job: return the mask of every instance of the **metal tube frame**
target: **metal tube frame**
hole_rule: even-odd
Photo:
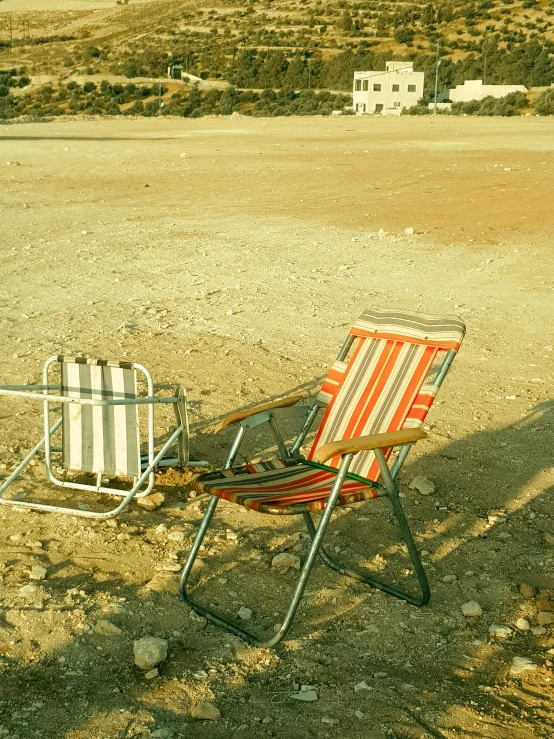
[[[291,626],[304,592],[332,513],[336,503],[346,474],[354,455],[348,454],[343,457],[340,468],[334,483],[317,530],[314,535],[308,555],[300,572],[293,596],[282,623],[278,631],[270,639],[264,639],[244,629],[235,623],[217,614],[208,608],[191,600],[187,592],[188,582],[193,565],[218,503],[219,499],[214,496],[210,501],[194,541],[182,573],[179,589],[179,598],[196,612],[212,623],[243,639],[254,646],[265,648],[271,648],[278,644],[287,634]]]
[[[179,598],[207,620],[255,646],[268,648],[276,646],[288,633],[298,608],[317,555],[332,569],[416,606],[425,606],[430,600],[430,587],[420,556],[400,501],[396,478],[413,444],[406,444],[401,446],[394,464],[389,468],[382,449],[376,449],[375,453],[380,469],[383,486],[379,488],[378,497],[389,497],[394,514],[409,554],[420,590],[420,595],[416,596],[390,584],[385,583],[364,572],[357,571],[331,558],[323,546],[323,539],[354,454],[343,455],[340,467],[317,529],[309,511],[303,515],[312,543],[300,574],[292,599],[280,628],[274,636],[265,640],[192,600],[188,594],[187,588],[193,566],[220,499],[214,495],[210,500],[183,569],[179,589]],[[258,419],[254,416],[242,422],[229,453],[225,469],[231,468],[248,427],[271,420],[267,417]],[[316,403],[309,409],[303,426],[289,453],[289,459],[296,455],[320,408]],[[449,350],[431,384],[439,389],[456,354],[455,350]],[[346,357],[355,337],[349,335],[338,355],[339,362]],[[269,416],[266,411],[257,416]]]
[[[82,399],[50,394],[49,390],[61,390],[62,386],[49,384],[49,370],[52,364],[58,361],[58,356],[51,356],[45,363],[43,370],[43,385],[0,387],[0,395],[12,397],[24,397],[43,401],[43,422],[44,436],[18,466],[0,486],[0,504],[22,506],[34,509],[65,513],[92,518],[108,518],[116,515],[127,506],[132,499],[145,497],[152,491],[155,480],[155,472],[158,467],[181,466],[209,466],[205,460],[188,460],[188,440],[183,440],[183,435],[188,433],[188,422],[186,410],[186,390],[178,386],[176,398],[154,397],[154,388],[152,376],[142,364],[132,363],[133,369],[142,372],[146,379],[148,396],[144,398],[105,400]],[[52,437],[59,429],[62,423],[61,417],[50,427],[50,404],[54,402],[97,406],[120,405],[148,405],[147,416],[147,454],[141,456],[141,467],[144,456],[146,456],[146,469],[136,476],[130,489],[110,488],[101,486],[102,473],[98,473],[96,486],[68,481],[57,477],[52,470],[51,451],[59,451],[59,447],[52,446]],[[45,456],[45,470],[49,481],[60,487],[89,491],[122,497],[124,501],[110,511],[104,512],[82,511],[67,507],[7,499],[2,496],[9,486],[21,473],[44,446]],[[172,403],[178,426],[164,445],[159,453],[155,455],[154,440],[154,404]],[[163,457],[176,441],[178,445],[178,458]],[[34,392],[41,389],[42,393],[20,391],[25,387],[32,387]],[[146,482],[146,488],[140,489]]]

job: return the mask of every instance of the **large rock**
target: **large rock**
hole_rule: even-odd
[[[194,707],[191,712],[191,717],[200,720],[217,720],[221,718],[221,711],[212,702],[201,702]]]
[[[29,575],[29,580],[40,581],[46,579],[47,573],[47,569],[40,565],[36,565],[31,568]]]
[[[300,567],[300,559],[297,555],[290,553],[286,552],[282,552],[274,556],[271,563],[271,567],[278,569],[290,568],[299,569]]]
[[[509,637],[514,631],[507,625],[492,624],[489,627],[489,634],[494,637],[498,639],[504,639]]]
[[[435,492],[436,488],[435,484],[431,479],[423,475],[419,475],[414,477],[409,486],[410,489],[414,489],[418,491],[421,495],[429,495]]]
[[[148,511],[153,511],[160,507],[165,501],[165,497],[162,493],[158,492],[142,498],[136,498],[135,500],[138,506]]]
[[[527,671],[533,671],[537,669],[537,665],[533,663],[531,659],[527,657],[521,657],[517,656],[512,658],[512,664],[510,668],[510,674],[515,676]]]
[[[464,616],[469,618],[470,617],[477,618],[481,616],[483,612],[480,604],[475,601],[469,601],[461,605],[461,609]]]
[[[168,648],[168,644],[166,640],[160,638],[148,636],[134,642],[134,654],[135,664],[140,668],[147,671],[151,670],[162,662],[167,658]]]

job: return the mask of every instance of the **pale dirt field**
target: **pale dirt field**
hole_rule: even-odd
[[[551,120],[533,119],[233,119],[61,121],[0,127],[1,383],[38,381],[43,360],[56,353],[132,359],[149,367],[162,394],[180,382],[189,389],[193,449],[215,466],[222,464],[232,433],[214,437],[210,429],[228,412],[295,391],[313,394],[351,324],[366,306],[386,306],[463,315],[468,336],[429,418],[430,436],[414,449],[400,476],[405,505],[427,565],[433,594],[430,605],[419,611],[316,565],[307,596],[287,640],[274,652],[240,648],[237,639],[192,617],[176,596],[176,575],[155,573],[183,561],[206,501],[193,498],[190,472],[160,474],[158,487],[167,503],[150,514],[133,505],[114,524],[0,508],[0,736],[12,739],[45,738],[83,739],[161,736],[219,737],[510,738],[552,737],[553,625],[538,635],[514,627],[521,616],[537,627],[537,611],[553,608],[553,467],[552,338],[554,142]],[[290,547],[305,553],[299,519],[277,520],[222,503],[196,575],[197,595],[233,615],[243,604],[253,610],[252,626],[269,634],[280,618],[296,576],[271,572],[271,556]],[[406,560],[385,501],[353,506],[335,516],[328,539],[344,558],[405,577]],[[3,399],[0,403],[0,477],[23,455],[40,433],[40,407]],[[146,634],[169,639],[169,656],[152,682],[133,664],[132,641]],[[18,488],[21,495],[60,499],[36,466]],[[212,700],[223,713],[218,722],[195,722],[189,713],[198,700]],[[19,594],[33,564],[45,565],[49,575],[29,597]],[[438,492],[426,498],[407,488],[415,473],[432,477]],[[244,454],[272,454],[271,441],[262,431],[244,446]],[[313,685],[320,700],[301,704],[290,697],[297,683]],[[537,668],[516,678],[508,674],[513,656],[530,657]],[[90,628],[103,617],[123,629],[119,636],[99,636]],[[475,623],[464,619],[460,604],[477,599],[484,613]],[[493,622],[514,629],[504,641],[488,636]],[[537,588],[534,599],[519,594],[522,581]],[[162,438],[170,421],[161,415],[156,428]]]

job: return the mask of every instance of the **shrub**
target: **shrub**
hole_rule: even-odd
[[[554,115],[554,89],[550,89],[542,93],[537,100],[534,109],[536,114],[542,116]]]

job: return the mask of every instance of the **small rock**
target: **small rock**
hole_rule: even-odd
[[[261,722],[263,724],[268,724],[273,722],[273,718],[271,716],[267,716],[263,718]]]
[[[521,594],[524,598],[529,599],[533,598],[534,594],[535,594],[535,590],[532,586],[527,584],[528,583],[523,583],[519,585],[519,590]]]
[[[145,673],[144,677],[148,680],[151,680],[159,676],[159,672],[157,667]]]
[[[544,534],[545,540],[546,543],[551,546],[554,546],[554,534],[549,532],[545,532]]]
[[[532,671],[537,669],[537,665],[532,662],[529,658],[525,657],[519,657],[517,656],[512,658],[512,664],[510,667],[510,675],[518,675],[524,672],[528,671]]]
[[[358,692],[362,690],[372,690],[374,689],[365,682],[366,681],[362,681],[353,686],[354,692]]]
[[[153,511],[160,507],[165,501],[165,497],[162,492],[157,492],[142,498],[136,498],[136,504],[140,507],[148,511]]]
[[[140,668],[147,671],[151,670],[167,658],[168,644],[166,640],[160,638],[148,636],[134,642],[134,652],[135,664]]]
[[[530,628],[530,624],[528,620],[524,618],[519,618],[516,622],[516,626],[518,630],[523,631],[528,631]]]
[[[412,227],[406,227],[404,231],[406,235],[411,235],[415,234],[415,229]]]
[[[47,569],[40,565],[36,565],[31,568],[29,575],[29,580],[40,581],[46,579],[47,573]]]
[[[538,626],[544,626],[549,625],[554,623],[554,613],[547,611],[542,611],[537,614],[536,618]]]
[[[127,541],[131,539],[131,537],[129,533],[125,532],[120,532],[122,533],[117,534],[117,540],[122,541]]]
[[[191,712],[191,717],[200,720],[217,720],[221,718],[221,712],[212,702],[201,702],[194,707]]]
[[[175,730],[168,728],[161,728],[154,731],[150,734],[151,739],[172,739],[175,735]]]
[[[40,590],[36,585],[28,584],[19,589],[18,594],[21,597],[30,597],[36,594]]]
[[[554,602],[551,598],[542,596],[536,600],[537,609],[540,611],[554,611]]]
[[[271,563],[271,566],[277,569],[280,568],[289,568],[300,569],[300,558],[296,555],[287,552],[283,552],[274,556]]]
[[[423,475],[419,475],[414,477],[409,486],[410,489],[414,489],[418,491],[421,495],[430,495],[436,491],[436,487],[434,483],[431,479]]]
[[[93,631],[97,634],[103,636],[107,636],[118,635],[122,633],[122,630],[114,624],[107,620],[102,619],[97,621],[93,627]]]
[[[360,720],[364,718],[364,714],[363,712],[359,710],[355,710],[354,713],[355,716]]]
[[[317,701],[319,696],[315,690],[311,689],[312,690],[302,690],[296,693],[293,693],[291,696],[293,699],[305,702],[312,702]]]
[[[161,592],[176,593],[179,586],[180,577],[168,571],[159,571],[144,587],[144,589],[154,592]]]
[[[340,723],[339,719],[334,718],[326,716],[321,717],[321,722],[325,724],[332,725],[337,725]]]
[[[253,654],[253,650],[246,645],[242,644],[238,644],[233,646],[233,655],[236,660],[241,661],[246,661]]]
[[[531,632],[532,632],[534,636],[542,636],[547,633],[547,629],[543,626],[534,626],[536,627],[531,627]]]
[[[417,690],[417,687],[414,685],[409,683],[405,683],[400,686],[400,690],[403,692],[413,692]]]
[[[373,676],[376,679],[384,679],[388,677],[388,673],[386,672],[379,671],[374,673]]]
[[[251,620],[252,616],[252,610],[244,606],[242,606],[237,613],[237,616],[242,619],[242,620],[247,621]]]
[[[445,575],[442,579],[442,582],[446,584],[450,584],[456,581],[458,577],[454,574],[447,574],[449,575]]]
[[[17,161],[7,161],[6,164],[6,166],[20,166],[20,163]]]
[[[170,531],[168,534],[168,540],[181,543],[185,541],[186,537],[186,536],[185,532],[181,531]]]
[[[384,238],[387,234],[387,233],[384,229],[380,228],[377,234],[378,238]]]
[[[477,618],[481,616],[483,612],[481,606],[475,601],[470,601],[462,604],[461,608],[462,612],[465,617],[470,617]]]
[[[238,540],[238,536],[236,532],[232,531],[231,529],[227,529],[226,532],[226,539],[230,541],[236,541]]]
[[[494,637],[499,639],[503,639],[509,637],[512,633],[512,629],[508,626],[504,625],[492,624],[489,627],[489,634]]]

